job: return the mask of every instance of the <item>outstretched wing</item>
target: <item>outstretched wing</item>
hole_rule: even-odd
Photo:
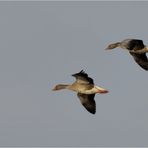
[[[143,49],[145,46],[143,43],[143,41],[138,39],[131,39],[128,43],[128,49],[130,50],[134,50],[134,51]]]
[[[141,54],[138,54],[131,52],[130,53],[133,57],[137,64],[141,66],[143,69],[148,70],[148,61],[147,57],[145,53]]]
[[[90,84],[94,84],[93,79],[87,76],[89,75],[82,70],[80,72],[72,75],[73,76],[76,78],[77,83],[83,83]]]
[[[86,109],[88,111],[93,114],[97,113],[96,112],[96,104],[94,99],[95,95],[96,94],[91,94],[87,95],[87,94],[78,93],[77,95],[79,98],[81,103]]]

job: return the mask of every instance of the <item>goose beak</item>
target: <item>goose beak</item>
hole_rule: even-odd
[[[52,91],[56,91],[56,87],[55,86],[52,90]]]
[[[105,50],[112,50],[110,48],[106,47]]]

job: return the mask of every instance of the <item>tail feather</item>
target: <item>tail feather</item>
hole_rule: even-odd
[[[96,86],[95,85],[96,89],[97,87],[98,93],[102,93],[102,94],[106,93],[110,92],[109,91],[103,88]]]

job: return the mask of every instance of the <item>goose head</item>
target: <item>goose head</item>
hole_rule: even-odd
[[[65,89],[70,85],[61,84],[56,85],[52,90],[55,91],[63,89]]]
[[[110,50],[120,46],[120,42],[116,42],[118,43],[113,43],[108,45],[106,49],[105,47],[105,50]]]

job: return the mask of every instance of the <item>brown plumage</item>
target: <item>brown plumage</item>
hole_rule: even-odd
[[[71,75],[74,76],[76,79],[76,81],[72,84],[71,85],[67,84],[59,84],[55,86],[53,90],[56,91],[56,90],[67,89],[77,92],[77,95],[80,100],[81,103],[87,110],[88,111],[93,114],[97,113],[96,112],[96,104],[94,98],[96,93],[107,93],[109,92],[105,89],[94,85],[93,79],[89,77],[88,76],[83,70],[78,73]]]
[[[106,47],[107,50],[116,48],[117,47],[124,48],[122,49],[127,49],[134,59],[138,65],[142,68],[146,70],[148,70],[148,60],[146,54],[148,51],[148,47],[144,45],[142,40],[136,39],[125,39],[125,40],[108,45],[107,49]]]

